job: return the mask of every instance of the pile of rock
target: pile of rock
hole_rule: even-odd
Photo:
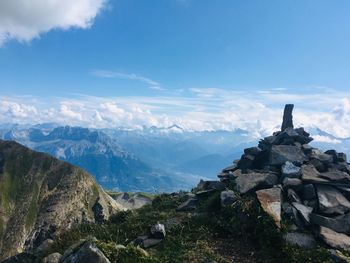
[[[294,129],[292,117],[293,105],[286,105],[281,131],[276,132],[271,136],[267,137],[260,141],[258,147],[246,148],[240,160],[235,161],[233,165],[224,169],[218,176],[225,185],[234,183],[237,191],[243,195],[255,193],[263,209],[272,216],[276,223],[280,228],[282,213],[294,223],[285,237],[287,242],[306,247],[317,245],[317,240],[321,240],[332,248],[350,250],[350,168],[344,153],[338,153],[334,150],[323,152],[307,144],[312,141],[310,135],[301,128]]]

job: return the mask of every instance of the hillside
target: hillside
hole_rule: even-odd
[[[37,247],[45,240],[53,238],[64,230],[71,228],[83,222],[90,222],[99,223],[108,219],[111,214],[122,208],[102,190],[91,176],[82,170],[67,163],[58,160],[46,154],[35,152],[15,142],[0,141],[0,260],[14,254]]]

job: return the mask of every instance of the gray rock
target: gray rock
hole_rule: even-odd
[[[153,225],[150,230],[151,234],[152,237],[158,239],[164,239],[166,235],[165,226],[163,224],[158,223],[154,225]]]
[[[344,153],[338,153],[337,157],[337,161],[340,162],[347,162],[347,155]]]
[[[330,181],[320,177],[320,174],[313,165],[307,164],[309,165],[304,165],[301,167],[302,173],[302,177],[301,177],[303,181],[314,183],[325,183],[330,182]]]
[[[310,160],[309,164],[313,165],[319,173],[320,172],[326,172],[327,170],[327,169],[326,165],[319,160],[317,159],[314,159]]]
[[[327,217],[313,213],[310,215],[311,223],[321,226],[329,228],[339,233],[349,234],[350,230],[350,214],[345,215],[336,217],[334,218]]]
[[[302,181],[300,179],[296,178],[285,178],[282,183],[284,188],[289,189],[287,188],[291,188],[297,191],[301,189],[302,189],[303,185],[302,186]]]
[[[323,163],[327,163],[325,164],[332,163],[333,163],[334,159],[333,161],[333,156],[328,154],[324,153],[321,151],[317,149],[313,149],[310,157],[312,159],[316,159],[322,162]]]
[[[238,165],[239,168],[245,170],[245,169],[249,169],[252,168],[255,158],[255,156],[251,155],[244,154],[241,158],[237,165]]]
[[[312,235],[304,233],[298,232],[289,232],[284,235],[284,238],[287,244],[292,245],[296,245],[303,248],[308,248],[308,249],[316,247],[316,243],[315,239]]]
[[[293,121],[293,116],[292,114],[294,106],[293,104],[286,104],[284,109],[283,120],[281,128],[281,131],[283,131],[288,128],[294,128]]]
[[[292,162],[288,161],[284,163],[282,166],[282,174],[284,177],[293,178],[300,178],[301,174],[301,168],[294,165]]]
[[[189,199],[185,201],[185,202],[178,206],[179,207],[175,210],[179,212],[184,212],[191,211],[195,210],[198,203],[198,199],[196,198],[189,198]]]
[[[200,181],[195,189],[197,191],[201,191],[214,190],[212,189],[221,191],[225,189],[225,184],[224,184],[221,182],[214,180],[210,181],[200,180]]]
[[[256,156],[263,151],[258,147],[252,147],[244,149],[244,153],[247,155]]]
[[[257,191],[256,190],[256,194],[261,206],[265,212],[269,214],[274,220],[276,225],[279,227],[281,226],[281,189],[278,187],[274,187],[276,188],[265,189]]]
[[[88,241],[83,244],[78,250],[70,254],[64,254],[61,259],[61,263],[110,263],[110,262],[106,256],[100,251],[94,243]]]
[[[233,165],[227,167],[222,170],[223,173],[234,171],[237,169],[237,164],[233,164]]]
[[[317,197],[315,187],[314,188],[313,184],[306,184],[304,185],[303,186],[303,192],[302,190],[303,196],[302,194],[303,198],[303,199],[310,200],[315,199]]]
[[[242,194],[244,194],[257,189],[272,187],[273,185],[277,184],[278,180],[277,176],[273,174],[269,173],[261,173],[253,172],[246,174],[242,174],[236,178],[235,182],[236,182],[236,190]]]
[[[43,259],[42,263],[59,263],[62,256],[61,254],[56,252],[57,253],[53,253],[47,256]]]
[[[301,149],[295,146],[287,145],[273,145],[270,152],[269,161],[270,165],[282,165],[286,163],[288,161],[297,164],[301,165],[303,162],[307,161],[307,159],[303,152],[302,153]]]
[[[339,214],[343,214],[350,210],[350,202],[346,199],[342,193],[335,188],[331,186],[322,185],[318,185],[316,189],[317,189],[317,194],[319,202],[319,210],[326,214],[332,214],[334,213]]]
[[[292,202],[301,203],[302,201],[300,197],[298,195],[293,189],[288,189],[287,192],[287,200],[288,198],[289,202]]]
[[[338,182],[349,183],[350,181],[350,176],[345,172],[340,171],[336,170],[330,170],[330,171],[322,173],[321,172],[319,176],[326,179],[334,182]]]
[[[337,249],[342,249],[346,251],[350,251],[350,237],[344,234],[340,233],[338,233],[328,228],[324,227],[320,227],[320,236],[323,241],[331,247]]]
[[[306,225],[309,225],[310,223],[310,216],[313,210],[313,208],[312,207],[308,207],[302,204],[294,202],[292,205],[296,209]]]
[[[220,195],[221,206],[224,207],[231,205],[236,199],[235,193],[231,190],[226,190],[228,191],[222,191]]]

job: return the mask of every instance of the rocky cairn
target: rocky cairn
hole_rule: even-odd
[[[250,195],[255,194],[262,207],[274,220],[277,226],[281,227],[282,218],[286,218],[291,223],[284,237],[287,243],[298,245],[304,247],[314,247],[318,242],[322,242],[332,248],[350,251],[350,168],[345,154],[330,150],[324,152],[309,145],[313,138],[302,128],[294,128],[292,112],[294,106],[290,104],[285,107],[281,131],[277,131],[272,135],[261,140],[257,147],[247,148],[241,158],[231,166],[224,169],[218,176],[225,185],[234,185],[236,191],[242,195]],[[223,191],[221,195],[222,205],[227,205],[235,199],[232,191]]]

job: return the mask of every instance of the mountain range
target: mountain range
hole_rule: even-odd
[[[230,165],[233,159],[239,159],[243,149],[256,144],[258,140],[251,132],[239,129],[232,131],[187,131],[176,125],[165,128],[151,127],[135,130],[123,128],[109,129],[91,129],[79,127],[61,126],[54,123],[47,123],[33,126],[9,125],[0,125],[0,138],[7,140],[14,140],[35,150],[46,153],[80,167],[95,176],[97,182],[105,188],[120,191],[169,192],[184,189],[191,189],[199,179],[213,179],[222,167]],[[313,146],[325,150],[336,147],[346,153],[350,153],[350,138],[337,138],[317,128],[313,128],[309,130],[314,138]]]

